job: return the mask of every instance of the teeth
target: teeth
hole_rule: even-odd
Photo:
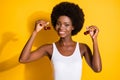
[[[59,32],[60,34],[64,34],[66,32]]]

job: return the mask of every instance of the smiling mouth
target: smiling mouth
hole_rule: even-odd
[[[61,31],[59,31],[59,34],[65,34],[65,32]]]

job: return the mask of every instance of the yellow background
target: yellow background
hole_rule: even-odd
[[[50,14],[52,10],[53,6],[54,6],[58,3],[65,0],[0,0],[0,80],[52,80],[52,70],[50,62],[47,57],[45,57],[37,61],[31,63],[23,64],[18,63],[18,58],[22,49],[23,48],[31,33],[34,28],[34,22],[37,20],[42,18],[46,20],[50,21]],[[67,0],[79,4],[83,10],[85,14],[85,22],[82,31],[77,35],[72,38],[76,41],[87,43],[90,47],[92,50],[92,45],[91,40],[89,36],[84,36],[83,32],[85,31],[86,26],[91,25],[96,25],[98,26],[100,30],[98,38],[99,46],[99,47],[101,54],[103,68],[101,73],[96,73],[92,71],[83,58],[83,69],[82,80],[118,80],[120,79],[119,75],[120,71],[120,41],[120,1],[118,0]],[[33,49],[43,44],[53,42],[57,40],[57,36],[54,30],[52,29],[48,31],[44,30],[40,32],[35,41]]]

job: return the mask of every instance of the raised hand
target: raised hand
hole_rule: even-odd
[[[99,30],[96,26],[92,25],[90,27],[89,25],[86,29],[88,30],[85,32],[84,33],[85,35],[90,34],[91,38],[94,38],[92,39],[96,38],[97,38],[97,37]]]
[[[41,31],[40,30],[44,28],[45,29],[47,25],[48,27],[49,22],[48,22],[44,20],[39,20],[37,21],[36,21],[35,25],[35,29],[33,29],[37,32]]]

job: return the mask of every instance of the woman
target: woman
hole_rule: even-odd
[[[87,44],[77,42],[73,41],[71,37],[74,35],[75,35],[82,29],[84,21],[84,14],[81,8],[76,4],[68,2],[62,2],[60,3],[54,7],[51,16],[51,20],[52,24],[58,35],[60,37],[59,40],[51,44],[46,44],[40,47],[34,51],[31,51],[32,46],[36,36],[38,32],[42,30],[46,25],[47,27],[48,22],[41,20],[37,21],[36,24],[35,28],[31,36],[23,49],[23,50],[20,57],[19,62],[24,63],[30,62],[41,58],[46,55],[49,57],[53,65],[54,71],[54,79],[57,80],[79,80],[81,79],[82,67],[82,57],[84,57],[89,66],[96,72],[100,72],[102,68],[100,55],[97,40],[97,36],[99,31],[97,27],[95,26],[91,26],[87,27],[87,32],[91,37],[93,44],[93,54]]]

